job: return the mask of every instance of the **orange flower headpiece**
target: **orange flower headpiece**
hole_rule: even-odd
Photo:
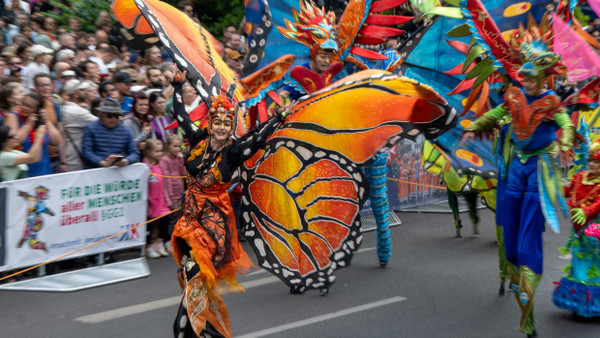
[[[210,124],[213,120],[217,120],[233,122],[236,110],[234,105],[228,101],[228,100],[225,96],[221,95],[214,99],[210,109],[209,110],[209,122]]]

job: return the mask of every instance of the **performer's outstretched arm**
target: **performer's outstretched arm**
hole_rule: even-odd
[[[253,129],[241,138],[234,141],[229,150],[228,153],[229,160],[236,165],[239,165],[253,156],[260,149],[264,148],[266,140],[285,119],[285,113],[279,113],[269,120]]]
[[[185,109],[185,105],[183,101],[183,82],[177,80],[175,75],[172,85],[174,89],[173,100],[173,108],[174,116],[170,117],[176,120],[184,135],[193,147],[198,144],[198,142],[205,138],[208,134],[206,130],[201,130],[190,118]]]

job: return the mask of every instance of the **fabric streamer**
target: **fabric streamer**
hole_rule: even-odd
[[[582,81],[593,76],[600,75],[600,56],[574,31],[562,20],[556,14],[552,13],[552,20],[553,30],[555,34],[554,39],[554,51],[561,56],[562,61],[568,70],[568,80],[574,82]]]

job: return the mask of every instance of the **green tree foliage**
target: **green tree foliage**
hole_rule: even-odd
[[[75,17],[79,18],[82,23],[82,30],[89,33],[96,32],[95,21],[98,17],[98,13],[103,10],[111,12],[110,6],[110,2],[105,0],[77,0],[67,1],[71,4],[67,5],[55,0],[50,0],[50,2],[55,8],[55,10],[51,12],[42,13],[42,15],[54,18],[58,23],[60,25],[65,27],[66,29],[70,30],[68,23],[70,18]]]
[[[231,24],[237,28],[242,21],[244,16],[244,0],[194,0],[193,3],[201,23],[209,31],[217,38],[222,38],[222,29]],[[50,3],[57,9],[52,12],[43,13],[43,15],[52,17],[58,21],[59,25],[68,26],[68,20],[72,17],[78,17],[82,22],[82,26],[84,31],[92,33],[96,30],[94,23],[100,11],[105,10],[110,12],[110,1],[104,0],[75,0],[69,1],[71,5],[66,5],[55,0],[50,0]],[[181,0],[166,0],[166,2],[176,7]]]
[[[220,0],[195,0],[194,3],[196,12],[202,25],[217,38],[222,38],[222,32],[223,28],[229,25],[233,25],[237,28],[242,21],[244,16],[244,0],[230,0],[226,1]]]
[[[587,26],[589,22],[590,18],[590,17],[584,14],[580,7],[576,7],[573,13],[574,17],[580,22],[582,26]]]

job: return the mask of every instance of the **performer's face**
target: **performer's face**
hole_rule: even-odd
[[[329,66],[334,55],[334,53],[333,52],[325,51],[321,50],[323,51],[320,51],[315,54],[315,58],[313,64],[314,69],[312,70],[318,73],[322,73],[327,70]]]
[[[214,139],[219,143],[225,143],[231,135],[232,125],[230,120],[226,119],[215,119],[211,125],[212,134]]]
[[[590,174],[595,175],[596,175],[600,174],[600,161],[596,159],[590,159],[588,162],[588,166]]]
[[[541,94],[545,88],[544,89],[545,78],[540,79],[538,80],[537,78],[533,77],[525,76],[522,81],[523,88],[526,94],[533,97],[537,96]]]

